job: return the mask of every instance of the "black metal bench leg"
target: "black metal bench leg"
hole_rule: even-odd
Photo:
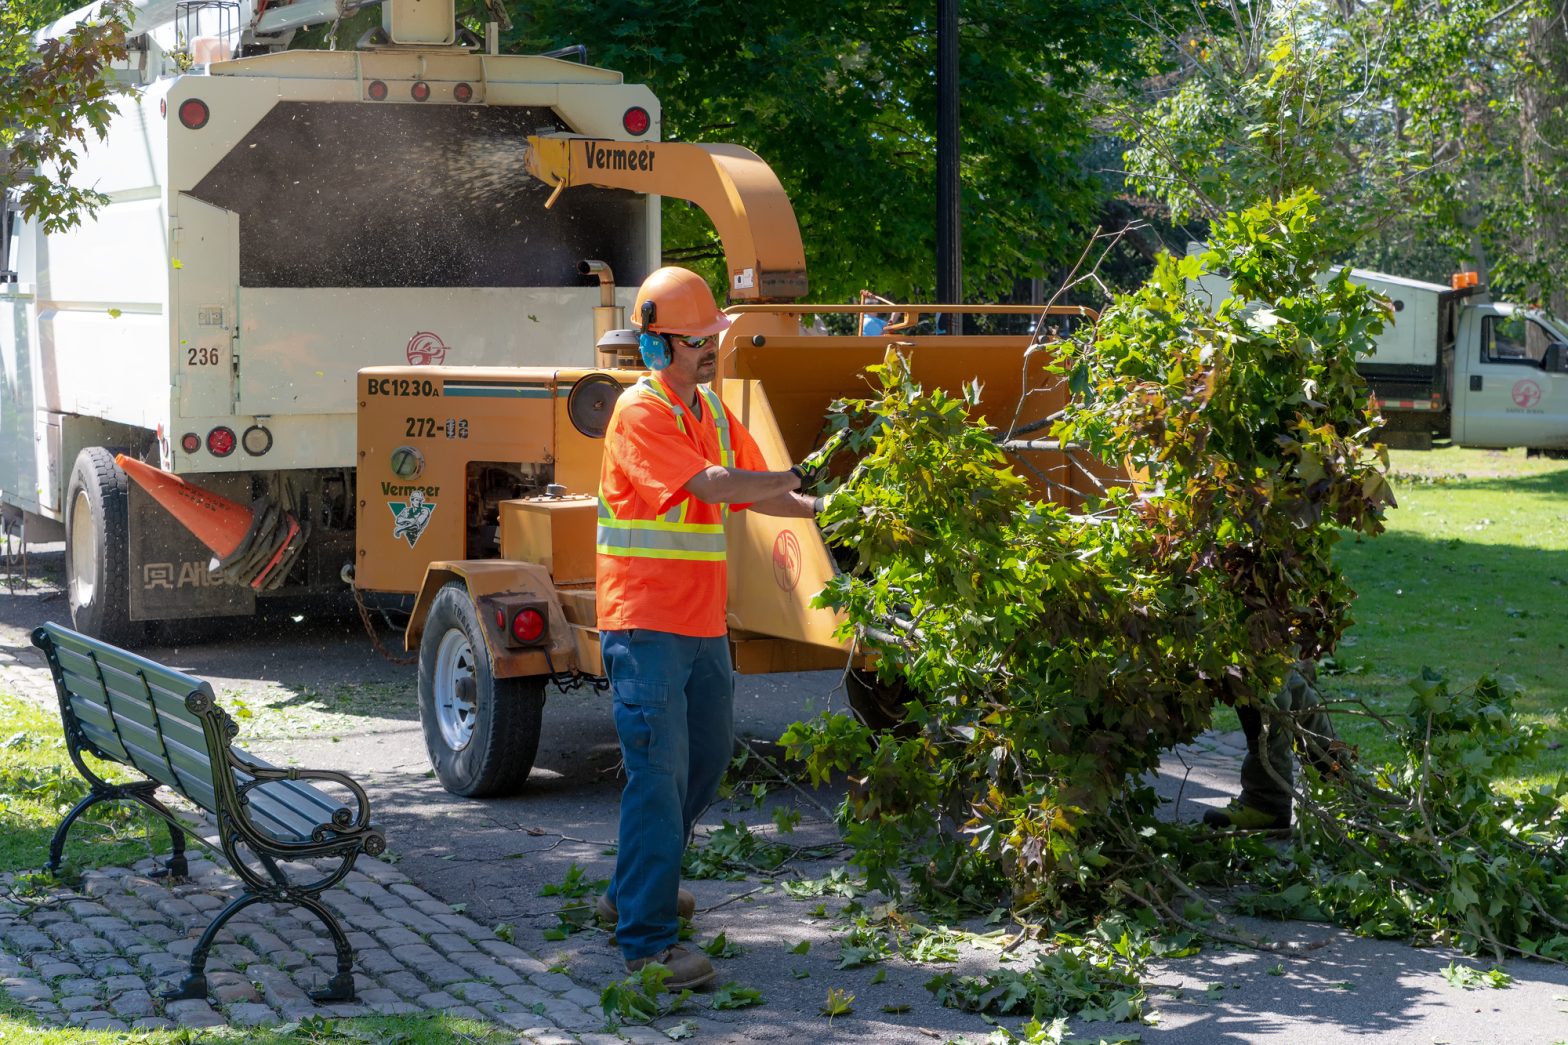
[[[208,987],[204,969],[210,949],[218,933],[224,924],[245,907],[264,900],[264,896],[248,893],[234,900],[223,909],[204,930],[192,953],[189,973],[177,988],[162,992],[161,997],[166,1001],[190,999],[206,999]]]
[[[51,840],[49,858],[45,868],[50,875],[57,876],[62,860],[64,848],[68,832],[75,820],[94,804],[114,797],[94,790],[84,797],[68,812],[59,825]]]
[[[174,824],[172,820],[167,821],[171,840],[171,854],[164,868],[150,872],[149,877],[154,878],[170,877],[175,878],[184,878],[188,876],[189,869],[185,851],[185,832]]]
[[[338,972],[330,977],[325,988],[310,992],[312,999],[318,1002],[349,1002],[355,999],[355,986],[352,972],[353,950],[345,934],[330,910],[315,897],[295,894],[290,900],[312,912],[324,923],[332,937],[336,951]]]

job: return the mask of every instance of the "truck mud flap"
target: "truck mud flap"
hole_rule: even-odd
[[[248,586],[234,585],[208,573],[212,552],[186,528],[178,524],[155,499],[133,481],[129,491],[129,523],[130,615],[133,620],[162,620],[201,616],[247,616],[255,613],[255,594]],[[249,478],[245,476],[204,476],[201,480],[202,487],[237,500],[249,501]]]

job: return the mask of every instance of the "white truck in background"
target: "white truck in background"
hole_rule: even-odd
[[[138,0],[129,59],[113,72],[129,86],[103,140],[83,150],[77,180],[108,195],[108,204],[74,230],[48,235],[6,199],[0,257],[0,514],[29,541],[65,539],[71,614],[78,629],[123,645],[140,641],[146,622],[249,615],[267,598],[345,593],[358,512],[388,513],[386,496],[356,488],[356,372],[382,364],[561,365],[592,361],[600,308],[628,305],[630,291],[659,263],[659,197],[584,186],[545,208],[550,189],[523,170],[528,135],[576,135],[636,143],[658,140],[661,110],[650,91],[615,72],[546,56],[505,56],[456,38],[451,0],[386,0],[383,32],[352,51],[283,50],[295,27],[338,17],[337,0],[220,3]],[[177,524],[114,463],[119,450],[245,505],[269,502],[298,520],[302,545],[261,591],[210,576],[208,548]]]
[[[1522,448],[1552,456],[1568,456],[1568,326],[1542,310],[1491,300],[1472,272],[1457,274],[1450,287],[1362,270],[1351,270],[1351,280],[1388,298],[1393,308],[1392,320],[1377,339],[1374,355],[1357,364],[1386,420],[1381,439],[1392,448],[1427,450],[1440,443],[1480,448]],[[1230,281],[1220,276],[1206,274],[1192,289],[1215,305],[1230,295]]]

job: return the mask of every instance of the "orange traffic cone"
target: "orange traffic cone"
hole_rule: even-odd
[[[155,467],[120,453],[115,462],[133,479],[215,554],[208,571],[257,589],[278,587],[303,543],[294,541],[303,531],[293,516],[279,510],[268,497],[258,502],[255,511]],[[281,563],[286,563],[282,572],[274,572]]]

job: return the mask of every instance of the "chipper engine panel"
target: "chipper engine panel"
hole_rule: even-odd
[[[357,587],[368,591],[417,593],[431,561],[503,558],[503,536],[527,542],[532,532],[512,502],[533,498],[583,498],[596,496],[603,434],[619,392],[638,378],[637,372],[545,368],[469,368],[421,366],[370,368],[359,372]],[[571,510],[587,506],[574,499],[561,507]]]

